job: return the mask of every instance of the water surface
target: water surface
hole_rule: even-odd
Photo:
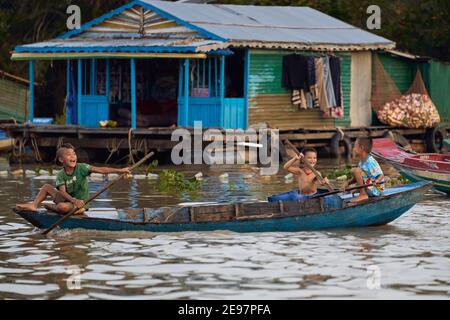
[[[319,298],[402,299],[448,299],[450,295],[450,255],[449,198],[432,193],[401,218],[386,226],[314,232],[280,233],[255,233],[239,234],[226,231],[164,234],[154,234],[142,232],[105,232],[78,230],[57,232],[48,238],[39,236],[34,228],[10,210],[17,202],[29,200],[43,183],[53,183],[53,179],[0,177],[0,262],[0,298],[5,299],[315,299]],[[165,195],[154,191],[155,181],[145,180],[133,180],[121,182],[92,204],[92,208],[158,207],[188,201],[224,201],[265,199],[267,195],[296,188],[294,183],[285,181],[283,173],[267,178],[260,177],[256,169],[249,166],[222,166],[210,168],[202,167],[179,168],[189,177],[202,170],[205,178],[199,194]],[[92,194],[102,186],[103,182],[95,181],[90,183]],[[226,172],[230,175],[227,181],[220,180],[218,176]],[[77,287],[77,277],[71,277],[80,272],[80,288]],[[377,278],[381,286],[377,290]]]

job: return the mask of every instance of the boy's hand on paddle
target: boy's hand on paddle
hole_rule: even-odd
[[[330,185],[330,182],[326,176],[324,179],[323,177],[322,184],[323,185]]]
[[[83,200],[75,199],[74,198],[73,204],[76,208],[80,209],[84,207],[85,206],[85,202]]]
[[[301,153],[297,154],[295,157],[296,159],[301,161],[304,157],[305,156]]]
[[[127,168],[120,169],[119,172],[121,174],[131,174],[131,171],[129,167],[125,167]]]

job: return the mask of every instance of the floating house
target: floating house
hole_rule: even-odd
[[[377,51],[394,49],[394,42],[348,24],[311,8],[293,7],[201,4],[144,0],[135,0],[53,40],[15,47],[11,59],[28,61],[30,69],[30,84],[34,81],[34,64],[40,60],[67,60],[67,96],[66,123],[96,128],[101,120],[116,120],[119,127],[137,128],[193,126],[195,121],[202,121],[204,128],[213,127],[241,129],[263,122],[268,123],[270,127],[282,129],[351,127],[369,126],[373,122],[370,102],[372,81],[372,55]],[[310,55],[330,54],[340,58],[344,117],[336,119],[323,117],[317,108],[301,110],[292,106],[291,91],[282,86],[283,57],[295,53]],[[34,121],[33,86],[30,85],[29,122]]]
[[[24,122],[27,120],[27,113],[29,109],[28,105],[30,100],[29,93],[29,89],[30,85],[28,80],[19,77],[0,70],[0,122],[7,122],[11,121]]]

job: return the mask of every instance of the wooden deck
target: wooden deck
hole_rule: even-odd
[[[133,153],[146,152],[153,150],[157,152],[169,152],[179,141],[171,141],[171,135],[176,128],[161,127],[155,128],[141,128],[130,131],[130,128],[91,128],[79,126],[48,125],[0,124],[0,129],[7,131],[10,136],[16,140],[13,157],[21,156],[28,145],[36,154],[36,150],[45,154],[45,150],[53,152],[63,143],[71,143],[78,149],[95,151],[90,153],[90,157],[102,150],[105,154],[115,153],[119,154],[129,153],[131,148]],[[280,140],[288,139],[298,147],[314,147],[328,150],[334,139],[339,138],[340,153],[349,152],[348,147],[356,138],[366,136],[377,138],[385,136],[392,128],[381,126],[373,127],[335,129],[337,128],[313,129],[280,130]],[[419,144],[423,143],[425,129],[394,129],[395,133],[407,138],[410,142]],[[229,135],[242,135],[242,131],[226,129]],[[194,128],[186,128],[191,135],[193,140]],[[217,128],[224,134],[225,130]],[[205,141],[204,145],[209,144]]]

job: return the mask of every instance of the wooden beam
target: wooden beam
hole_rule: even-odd
[[[96,59],[91,59],[90,64],[90,94],[92,95],[96,95]]]
[[[100,25],[100,26],[111,27],[116,27],[116,26],[134,29],[139,28],[139,27],[135,21],[131,22],[125,21],[118,19],[109,19]]]
[[[71,90],[71,60],[67,60],[66,65],[66,104],[65,108],[66,112],[66,123],[67,125],[71,124],[71,119],[67,105],[68,98],[70,94]]]
[[[295,140],[304,140],[317,139],[315,140],[324,139],[331,139],[335,133],[336,132],[325,132],[323,133],[302,133],[284,134],[280,134],[280,139],[286,139],[294,141]]]
[[[108,33],[138,33],[139,29],[138,27],[132,28],[127,28],[121,27],[123,28],[115,27],[97,26],[99,27],[94,27],[89,29],[89,32]]]
[[[31,84],[30,83],[29,80],[22,78],[0,70],[0,76],[4,76],[6,78],[10,78],[23,83],[27,85]],[[34,85],[40,86],[43,84],[35,82]]]
[[[146,24],[143,26],[147,29],[148,28],[157,28],[155,29],[162,28],[166,28],[178,26],[178,25],[175,21],[165,20],[166,21],[162,21],[153,23]]]
[[[189,111],[188,113],[189,105],[189,73],[190,59],[186,57],[184,64],[184,102],[183,115],[182,124],[180,125],[188,126],[188,119]]]
[[[204,53],[136,53],[118,52],[114,53],[108,52],[101,53],[97,52],[84,52],[78,53],[69,52],[65,53],[13,53],[11,59],[19,61],[22,60],[56,60],[75,59],[106,58],[110,57],[117,58],[191,58],[206,59],[207,55]]]
[[[131,106],[131,124],[132,129],[136,129],[137,108],[136,93],[136,62],[134,58],[132,58],[131,60],[130,58],[131,70],[131,76],[130,74],[131,80],[131,99],[132,97]]]
[[[80,147],[86,149],[105,149],[106,151],[106,146],[111,143],[111,139],[105,138],[101,138],[89,137],[82,140],[74,137],[65,137],[64,140],[65,143],[69,143],[77,147]],[[175,141],[170,141],[170,139],[157,139],[147,138],[148,144],[152,149],[166,150],[170,150],[179,143]],[[59,138],[57,137],[43,137],[35,136],[39,147],[44,147],[55,148],[58,142]],[[120,150],[128,150],[129,148],[127,143],[122,143],[119,147]],[[123,140],[127,139],[124,135]]]
[[[221,109],[220,115],[221,117],[220,122],[222,127],[224,128],[225,126],[225,56],[221,55],[220,68],[220,89]]]
[[[78,88],[77,95],[77,119],[76,123],[81,125],[82,107],[82,73],[82,60],[80,59],[79,58],[77,62],[78,72]]]
[[[250,58],[250,51],[247,47],[245,50],[244,61],[244,85],[243,83],[244,89],[244,128],[242,129],[247,129],[248,127],[248,109],[249,101],[248,96],[249,84],[248,86],[249,78]]]
[[[182,97],[183,95],[183,61],[181,60],[179,60],[179,69],[178,86],[178,98]]]
[[[105,74],[106,72],[105,78],[106,76],[105,83],[105,94],[107,98],[108,104],[109,106],[110,100],[110,59],[106,59],[105,61],[106,65],[106,69]]]
[[[29,64],[29,109],[28,120],[31,124],[32,123],[34,118],[34,61],[30,59]]]
[[[125,10],[127,11],[123,11],[121,14],[129,17],[133,19],[138,20],[140,19],[140,14],[136,14],[136,13],[129,11],[131,10]]]
[[[128,10],[134,13],[139,16],[141,16],[141,14],[142,14],[140,10],[138,10],[138,7],[133,7]],[[139,7],[140,9],[142,8],[140,7]]]

